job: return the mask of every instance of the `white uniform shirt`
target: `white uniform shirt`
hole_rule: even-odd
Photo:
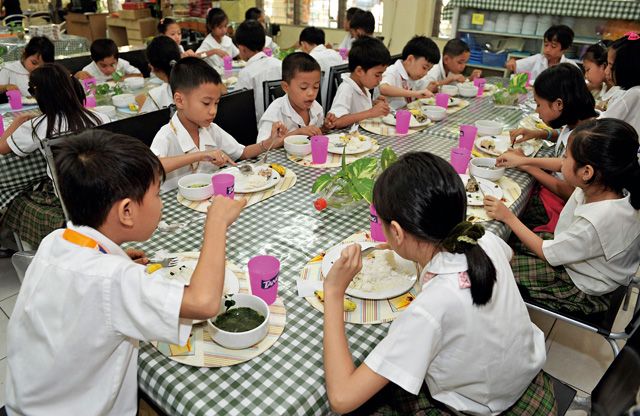
[[[167,107],[173,104],[173,95],[169,84],[165,82],[162,85],[155,87],[148,91],[147,96],[143,105],[139,113],[145,113],[162,109]]]
[[[554,153],[554,157],[561,158],[565,155],[569,137],[572,131],[569,127],[565,125],[560,132],[555,144]],[[553,172],[552,175],[561,180],[564,180],[564,175],[560,172]]]
[[[601,295],[613,291],[620,285],[627,285],[631,277],[637,271],[640,260],[640,213],[631,206],[628,195],[622,198],[589,203],[585,203],[583,189],[576,188],[561,212],[555,231],[554,240],[544,240],[542,248],[546,259],[553,266],[563,265],[575,285],[583,292],[593,295]]]
[[[213,36],[209,33],[205,38],[200,46],[196,51],[196,53],[206,52],[213,49],[220,49],[224,51],[233,58],[237,57],[239,53],[238,48],[233,43],[232,39],[226,35],[222,38],[220,43],[215,40]],[[215,67],[224,67],[224,59],[217,55],[212,55],[204,59],[206,62]]]
[[[496,267],[496,278],[491,299],[488,303],[480,307],[473,305],[470,289],[460,289],[458,274],[468,269],[465,254],[438,253],[424,269],[422,279],[432,273],[437,275],[423,284],[422,291],[405,311],[391,324],[388,334],[374,349],[365,360],[365,364],[375,372],[413,394],[418,394],[422,384],[426,383],[433,398],[458,411],[476,415],[495,415],[505,410],[517,401],[543,366],[546,358],[544,334],[531,322],[525,305],[518,290],[509,262],[513,250],[504,242],[489,231],[478,242]]]
[[[614,86],[604,91],[600,97],[598,105],[602,106],[602,103],[606,103],[606,110],[619,98],[624,95],[625,91],[618,86]]]
[[[282,122],[289,131],[307,126],[300,115],[295,111],[290,102],[287,94],[285,96],[277,98],[271,104],[260,120],[258,127],[257,143],[270,137],[272,125],[278,121]],[[308,126],[315,126],[320,128],[324,123],[324,116],[322,106],[315,100],[310,109],[310,121]]]
[[[29,73],[20,60],[5,63],[0,71],[0,85],[5,85],[12,84],[18,87],[23,97],[27,97],[32,95],[28,91]]]
[[[181,155],[194,152],[219,149],[225,153],[233,160],[240,159],[244,150],[244,146],[240,144],[230,135],[214,123],[205,128],[199,128],[199,135],[200,145],[198,149],[193,140],[180,121],[176,112],[169,124],[162,127],[156,135],[150,148],[159,158]],[[216,171],[218,167],[211,163],[203,161],[191,166],[182,167],[166,174],[166,180],[161,186],[161,192],[163,193],[177,188],[179,179],[184,176],[196,172],[203,172],[208,173]]]
[[[331,67],[344,64],[342,58],[338,52],[332,49],[328,49],[323,45],[316,45],[309,53],[319,64],[324,75],[321,85],[321,97],[324,105],[326,101],[329,77]]]
[[[279,48],[276,42],[272,40],[274,39],[273,38],[267,35],[265,35],[265,44],[264,48],[269,48],[273,51],[274,51]]]
[[[345,48],[348,50],[350,50],[352,46],[352,44],[354,40],[349,32],[348,31],[340,44],[338,48],[340,49]]]
[[[91,63],[83,68],[82,71],[88,72],[91,76],[95,78],[97,82],[105,82],[113,80],[111,75],[106,75],[100,70],[95,62],[91,62]],[[132,65],[125,59],[119,58],[116,66],[117,70],[125,75],[132,75],[136,74],[141,75],[141,73],[139,69]]]
[[[276,58],[267,56],[264,52],[259,52],[247,61],[247,65],[238,73],[238,80],[235,89],[239,89],[244,88],[253,90],[256,114],[256,119],[258,122],[264,112],[263,89],[263,81],[282,80],[282,62]]]
[[[373,105],[371,95],[369,91],[363,91],[351,77],[349,73],[342,74],[343,81],[338,88],[329,112],[333,113],[338,118],[348,114],[352,114],[362,112],[371,109]]]
[[[444,80],[448,74],[444,68],[443,62],[443,58],[441,58],[439,64],[433,65],[431,69],[427,73],[427,75],[423,78],[427,85],[433,82],[438,82]]]
[[[426,77],[426,76],[418,80],[414,80],[410,78],[400,58],[395,63],[387,68],[382,77],[381,85],[386,84],[390,86],[416,91],[425,89],[429,82]],[[388,102],[391,108],[398,109],[407,106],[407,99],[403,97],[389,97]]]
[[[535,80],[539,74],[549,67],[547,58],[543,54],[540,53],[524,58],[516,60],[516,73],[530,72],[531,76],[531,81]],[[573,60],[569,59],[562,55],[559,63],[569,63],[578,66]]]
[[[95,240],[107,250],[108,254],[74,244],[62,238],[63,229],[56,230],[43,239],[23,281],[8,327],[6,397],[9,414],[48,415],[135,415],[137,411],[137,365],[139,340],[156,340],[183,345],[188,339],[192,320],[179,320],[184,287],[180,282],[145,273],[145,266],[134,263],[121,248],[98,231],[88,227],[76,227],[69,223],[71,228]]]
[[[622,92],[615,100],[610,101],[606,111],[601,114],[599,118],[616,118],[625,121],[635,128],[636,132],[640,132],[640,86],[636,86]]]

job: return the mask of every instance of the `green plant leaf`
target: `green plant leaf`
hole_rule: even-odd
[[[346,145],[343,149],[343,152],[341,158],[341,170],[346,173]]]
[[[377,173],[377,160],[373,158],[363,158],[353,162],[346,167],[347,175],[350,179],[367,178],[373,178]]]
[[[390,147],[386,147],[382,152],[381,154],[380,165],[382,170],[386,169],[398,159],[397,155]]]
[[[312,186],[312,193],[317,193],[319,192],[328,186],[334,179],[330,173],[324,173],[318,177]]]
[[[361,196],[363,198],[370,204],[372,203],[372,194],[375,181],[371,178],[355,178],[352,183],[353,183],[355,189]]]

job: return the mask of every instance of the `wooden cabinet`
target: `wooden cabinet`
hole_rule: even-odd
[[[95,39],[106,38],[106,23],[107,13],[68,13],[66,16],[66,26],[68,34],[82,36],[88,39],[91,44]]]
[[[133,20],[125,19],[121,17],[115,17],[109,16],[107,19],[107,25],[109,32],[109,36],[118,46],[131,45],[144,45],[146,38],[155,36],[157,32],[157,19],[149,17]]]

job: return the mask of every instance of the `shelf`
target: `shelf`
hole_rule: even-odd
[[[458,32],[469,33],[490,36],[513,37],[528,39],[542,40],[544,36],[538,35],[528,35],[511,33],[499,32],[492,32],[480,30],[470,29],[458,29]],[[575,37],[573,43],[576,44],[592,44],[596,43],[601,40],[597,38],[583,37]]]

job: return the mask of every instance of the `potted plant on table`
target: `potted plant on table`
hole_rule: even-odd
[[[514,75],[510,80],[507,87],[499,87],[495,94],[493,95],[494,101],[496,105],[511,105],[509,106],[517,105],[521,94],[527,94],[526,84],[528,80],[528,74],[524,73],[520,73]]]
[[[365,202],[371,205],[373,188],[377,176],[385,169],[397,160],[397,154],[388,146],[383,150],[379,159],[374,157],[367,157],[359,159],[350,164],[346,165],[346,156],[343,152],[341,169],[334,174],[324,173],[317,178],[312,187],[312,192],[319,196],[314,202],[314,207],[320,211],[329,208],[342,212],[348,212]]]

